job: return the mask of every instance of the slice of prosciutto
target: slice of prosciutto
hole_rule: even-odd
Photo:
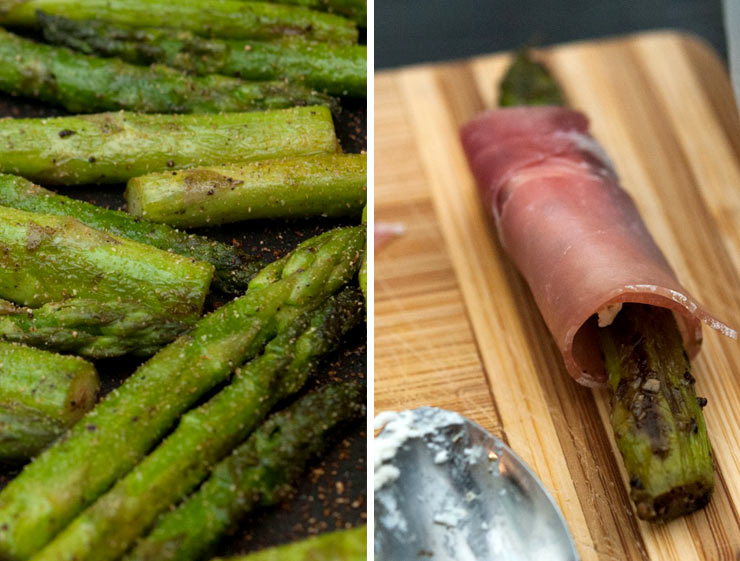
[[[516,107],[485,112],[464,126],[461,132],[463,146],[485,207],[493,214],[502,244],[528,283],[541,313],[562,354],[568,372],[580,383],[590,386],[604,386],[606,377],[598,342],[597,325],[608,325],[625,302],[639,303],[665,307],[674,311],[689,356],[693,358],[701,345],[701,321],[735,339],[738,334],[707,312],[682,286],[645,226],[632,199],[620,186],[614,168],[602,147],[588,134],[588,119],[579,112],[559,107]]]

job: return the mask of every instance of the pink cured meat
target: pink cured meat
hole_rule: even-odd
[[[523,107],[502,109],[485,112],[464,126],[461,132],[463,146],[485,207],[493,214],[502,244],[528,283],[541,313],[561,352],[568,371],[578,382],[590,386],[604,386],[606,377],[598,346],[596,314],[617,310],[619,304],[630,302],[660,306],[674,310],[690,358],[697,353],[701,344],[701,321],[735,339],[738,334],[710,314],[684,289],[645,226],[632,199],[620,186],[615,171],[604,150],[588,133],[588,119],[579,112],[559,107]]]

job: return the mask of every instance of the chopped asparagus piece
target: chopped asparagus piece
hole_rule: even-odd
[[[365,154],[336,154],[284,158],[152,174],[129,180],[125,194],[129,212],[134,216],[175,226],[190,227],[213,225],[249,219],[307,216],[311,215],[336,216],[359,214],[366,200],[367,171]]]
[[[197,75],[220,74],[248,80],[272,80],[287,79],[335,95],[366,96],[367,78],[367,47],[363,45],[340,45],[305,40],[301,36],[270,41],[205,38],[186,31],[158,28],[135,28],[118,26],[102,20],[74,20],[41,12],[37,15],[46,41],[92,55],[107,57],[118,57],[132,64],[145,65],[159,63]]]
[[[74,217],[90,227],[146,244],[187,257],[212,264],[215,268],[213,286],[226,294],[242,294],[246,289],[248,283],[263,264],[234,246],[212,240],[206,237],[179,231],[169,226],[136,219],[126,212],[107,209],[57,194],[20,177],[0,173],[0,205],[33,212]]]
[[[76,348],[56,347],[53,339],[43,340],[43,333],[33,333],[34,324],[40,322],[39,327],[55,327],[73,318],[92,329],[104,329],[113,317],[119,325],[146,325],[160,345],[174,339],[183,329],[172,333],[170,327],[175,324],[187,329],[200,316],[213,273],[213,265],[189,259],[90,228],[74,218],[35,213],[0,206],[0,243],[4,249],[0,271],[0,297],[31,308],[54,304],[40,311],[38,320],[30,313],[5,306],[0,319],[0,325],[10,339],[22,342],[39,342],[51,349],[82,351]],[[51,311],[52,307],[63,316],[58,322]],[[31,330],[26,340],[23,325]],[[112,356],[106,353],[96,356]],[[115,337],[112,329],[108,334]]]
[[[353,22],[340,16],[322,13],[295,6],[285,6],[264,2],[254,2],[231,0],[183,0],[179,2],[163,0],[0,0],[0,26],[38,28],[37,12],[42,11],[51,14],[82,20],[101,19],[115,24],[136,27],[154,27],[187,30],[209,37],[241,39],[270,39],[297,35],[320,41],[348,44],[357,43],[358,31]]]
[[[94,405],[100,385],[95,366],[79,357],[60,355],[41,350],[0,341],[0,459],[14,461],[26,459],[35,455],[60,435]]]
[[[93,183],[118,183],[146,173],[184,168],[289,156],[337,152],[337,142],[331,113],[327,107],[313,106],[262,112],[190,115],[151,115],[123,112],[51,118],[0,119],[0,171],[19,175],[45,185],[73,185]]]
[[[266,81],[250,82],[218,75],[192,76],[165,66],[152,65],[148,67],[133,65],[114,58],[103,58],[77,53],[66,48],[37,43],[0,29],[0,90],[11,94],[38,98],[76,113],[90,113],[123,109],[146,113],[211,113],[249,111],[281,108],[299,105],[334,105],[333,99],[302,86],[284,81]]]

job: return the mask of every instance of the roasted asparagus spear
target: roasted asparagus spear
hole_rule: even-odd
[[[326,216],[359,215],[366,200],[367,171],[365,154],[333,154],[275,159],[151,174],[129,180],[125,194],[129,212],[134,216],[175,226],[190,227],[213,225],[250,219],[319,215]]]
[[[0,90],[11,94],[38,98],[76,113],[90,113],[123,109],[146,113],[209,113],[249,111],[282,108],[300,105],[333,105],[332,99],[303,86],[285,81],[260,81],[250,82],[218,75],[194,76],[163,66],[137,66],[112,58],[108,59],[77,53],[66,48],[37,43],[0,29]]]
[[[58,350],[72,351],[94,357],[113,356],[127,352],[146,353],[170,341],[194,323],[200,315],[213,274],[213,266],[93,229],[73,218],[36,213],[0,206],[0,242],[3,247],[3,265],[0,269],[0,296],[22,306],[40,309],[37,316],[34,310],[21,310],[5,305],[0,313],[0,335],[10,340],[35,344]],[[64,335],[53,328],[68,327]],[[88,340],[87,336],[97,336],[95,343]]]
[[[343,15],[352,19],[360,26],[366,26],[367,14],[367,0],[274,0],[278,3],[285,4],[290,4]]]
[[[366,240],[365,251],[363,255],[363,258],[359,273],[358,274],[358,279],[359,285],[365,298],[367,303],[367,259],[368,255],[367,240],[367,235]],[[362,223],[367,229],[367,206],[365,206],[363,210],[362,219]]]
[[[190,561],[202,558],[222,535],[247,512],[258,506],[272,505],[285,497],[291,483],[305,468],[307,461],[325,448],[331,431],[340,424],[360,416],[364,413],[364,392],[349,384],[329,385],[301,399],[288,409],[274,415],[228,457],[215,467],[209,479],[190,497],[176,509],[163,515],[151,533],[138,544],[125,561]],[[352,539],[355,556],[358,543]],[[339,558],[335,549],[333,559]]]
[[[271,39],[296,35],[319,41],[349,44],[357,43],[358,31],[353,22],[342,17],[293,6],[285,6],[264,2],[243,2],[235,0],[185,0],[178,2],[165,0],[0,0],[0,26],[38,28],[37,11],[74,19],[85,20],[98,19],[132,27],[154,27],[187,30],[206,36],[240,39]]]
[[[196,317],[176,315],[153,311],[148,305],[127,301],[100,300],[91,298],[73,298],[67,300],[45,304],[38,308],[21,307],[5,300],[0,300],[0,338],[37,347],[63,352],[69,352],[92,358],[114,357],[129,354],[140,356],[150,356],[193,326]]]
[[[109,57],[117,57],[133,64],[144,65],[159,63],[198,75],[218,74],[237,77],[246,80],[275,80],[286,79],[335,95],[366,96],[367,48],[362,45],[339,45],[306,40],[301,37],[292,37],[270,41],[205,38],[186,31],[158,28],[135,28],[118,26],[102,20],[75,20],[40,12],[38,18],[44,37],[48,42],[88,54]]]
[[[338,530],[280,546],[265,549],[249,554],[226,558],[217,558],[211,561],[334,561],[338,559],[345,561],[367,561],[367,527],[363,525],[349,530]]]
[[[18,176],[0,174],[0,205],[33,212],[65,216],[70,216],[93,228],[213,265],[215,269],[212,286],[227,294],[240,294],[245,291],[248,283],[262,265],[259,261],[234,246],[215,241],[203,236],[180,231],[163,224],[158,224],[134,218],[126,212],[108,209],[57,194]]]
[[[61,355],[12,343],[0,342],[0,460],[24,460],[37,454],[94,406],[99,388],[99,380],[94,365],[78,357]]]
[[[239,364],[258,353],[264,343],[307,310],[312,309],[356,274],[364,241],[364,229],[356,227],[332,230],[306,241],[286,257],[270,264],[253,279],[246,294],[221,307],[199,321],[193,330],[160,351],[78,422],[65,437],[40,455],[0,492],[0,559],[26,560],[40,550],[77,515],[136,465],[160,438],[170,429],[177,418],[206,392],[226,379]]]
[[[128,549],[135,539],[149,528],[159,513],[176,503],[206,477],[211,467],[230,451],[252,430],[277,402],[300,389],[314,368],[319,357],[334,347],[343,334],[361,319],[363,306],[360,294],[356,289],[348,289],[328,301],[314,312],[306,312],[272,340],[261,356],[245,364],[238,370],[233,382],[205,404],[183,416],[174,432],[110,490],[74,520],[40,552],[33,557],[35,561],[67,559],[104,561],[116,559]],[[315,424],[326,425],[325,419],[314,412]],[[204,535],[201,527],[193,538],[202,543]]]
[[[630,481],[631,493],[639,518],[651,521],[665,521],[701,508],[708,503],[714,486],[714,469],[711,449],[701,408],[706,400],[696,397],[689,362],[672,312],[661,307],[634,305],[624,305],[610,326],[600,329],[600,342],[612,395],[611,424]],[[558,85],[545,67],[530,59],[526,52],[520,52],[502,84],[500,103],[504,106],[521,105],[564,104],[564,97]]]
[[[45,185],[72,185],[92,183],[118,183],[151,172],[287,156],[337,152],[337,142],[331,112],[325,107],[314,106],[263,112],[191,115],[149,115],[123,112],[51,118],[0,119],[0,171],[19,175]]]

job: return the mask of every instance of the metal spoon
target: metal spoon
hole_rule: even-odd
[[[560,511],[538,478],[508,446],[478,425],[456,413],[436,408],[423,407],[398,414],[380,414],[376,421],[385,426],[375,440],[375,558],[387,561],[408,561],[419,559],[438,561],[516,561],[520,560],[577,561],[579,555]]]

